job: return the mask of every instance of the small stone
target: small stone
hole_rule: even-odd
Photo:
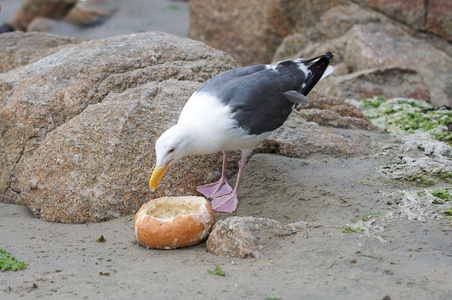
[[[284,226],[286,228],[293,231],[301,231],[307,228],[308,225],[307,222],[302,221],[298,221],[298,222],[288,224]]]
[[[256,258],[262,258],[262,252],[266,252],[267,243],[271,238],[273,247],[278,247],[276,242],[284,237],[296,233],[288,227],[283,226],[280,222],[272,219],[249,217],[239,217],[235,216],[224,220],[218,221],[214,227],[207,241],[207,250],[211,253],[221,257]]]
[[[36,178],[32,178],[29,182],[30,189],[34,190],[35,189],[37,188],[37,184],[38,180]]]
[[[211,253],[223,257],[232,257],[245,258],[247,257],[258,258],[262,257],[258,249],[258,245],[256,237],[252,234],[248,224],[240,217],[232,217],[225,220],[219,221],[215,224],[214,228],[209,236],[207,243],[207,250]]]

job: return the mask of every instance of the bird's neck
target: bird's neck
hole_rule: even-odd
[[[218,142],[215,140],[218,139],[218,135],[213,135],[211,131],[207,130],[206,126],[200,126],[197,124],[177,124],[180,133],[183,137],[184,142],[183,146],[187,154],[187,155],[204,154],[209,154],[221,151],[222,149],[218,147]]]

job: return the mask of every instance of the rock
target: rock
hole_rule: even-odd
[[[402,29],[392,24],[372,23],[362,25],[355,25],[344,35],[344,39],[348,41],[345,45],[343,59],[350,67],[352,71],[366,70],[367,69],[389,67],[410,68],[417,71],[424,77],[426,82],[434,86],[432,82],[433,78],[427,75],[432,72],[436,74],[445,74],[445,69],[444,65],[449,67],[451,63],[451,59],[448,55],[423,41],[414,38]]]
[[[295,233],[294,227],[297,230],[302,230],[303,225],[301,223],[292,225],[287,228],[277,221],[272,219],[249,217],[231,217],[225,220],[218,221],[215,225],[207,241],[207,251],[220,257],[257,258],[262,258],[261,250],[268,251],[266,244],[271,240],[272,242],[270,247],[275,247],[280,242],[274,241],[278,239],[282,240],[285,237]]]
[[[53,29],[57,27],[61,26],[65,27],[66,24],[62,22],[47,18],[39,17],[37,17],[32,20],[27,27],[26,31],[29,32],[52,32]],[[67,30],[67,28],[64,29]]]
[[[423,132],[418,132],[414,134],[409,134],[402,132],[398,133],[396,142],[391,144],[384,144],[380,145],[377,154],[379,156],[388,157],[387,163],[380,166],[379,169],[382,175],[392,180],[397,179],[406,179],[421,178],[427,176],[439,176],[452,173],[452,147],[446,143],[436,140],[431,134]]]
[[[329,8],[336,5],[336,1],[327,0],[317,1],[294,1],[274,0],[237,2],[232,0],[223,1],[215,0],[192,0],[190,4],[190,25],[188,37],[203,41],[214,47],[225,51],[231,54],[239,64],[246,65],[270,62],[276,49],[284,37],[292,33],[294,28],[300,23],[305,25],[317,22],[321,14]]]
[[[445,0],[428,0],[428,11],[426,17],[426,31],[431,32],[442,37],[446,39],[450,42],[452,39],[452,2]]]
[[[321,17],[320,22],[316,22],[314,26],[315,28],[310,37],[311,40],[329,40],[341,37],[356,24],[381,23],[386,23],[390,22],[389,18],[386,16],[373,10],[366,9],[350,2],[348,5],[341,5],[333,7],[324,13]]]
[[[309,110],[302,110],[301,113],[303,118],[309,122],[314,122],[322,126],[330,126],[342,128],[348,128],[349,124],[335,112],[328,110],[311,109]]]
[[[257,153],[272,153],[295,158],[304,158],[314,154],[321,154],[337,156],[353,156],[369,154],[370,150],[365,146],[357,144],[344,134],[337,134],[325,128],[314,122],[307,122],[295,114],[292,114],[282,127],[274,131],[270,137],[257,146]],[[334,126],[334,123],[329,125]]]
[[[346,105],[350,108],[347,112],[344,112],[343,116],[347,116],[364,117],[364,116],[355,106],[347,104],[344,100],[337,97],[329,96],[331,95],[321,92],[314,89],[308,94],[309,105],[304,109],[319,109],[324,110],[331,109],[337,106]],[[296,108],[299,112],[302,110],[300,106]]]
[[[418,31],[426,31],[442,37],[449,40],[452,38],[452,25],[451,21],[452,9],[452,5],[450,1],[444,0],[414,1],[410,1],[370,0],[359,0],[354,1],[362,6],[371,8],[381,12],[387,16],[404,24],[406,24],[411,28]]]
[[[96,222],[134,213],[139,206],[154,196],[148,188],[149,176],[153,166],[153,142],[177,117],[176,112],[182,108],[182,103],[177,104],[177,99],[186,99],[200,84],[189,81],[179,81],[170,79],[159,84],[154,82],[130,89],[122,93],[109,95],[102,102],[90,105],[79,114],[49,133],[30,158],[25,162],[20,184],[21,196],[36,216],[47,221],[69,223],[84,223],[90,221]],[[161,105],[166,101],[171,101],[175,105],[174,109]]]
[[[113,14],[117,9],[112,1],[104,0],[87,0],[82,2],[80,1],[74,6],[64,18],[63,20],[72,24],[82,26],[88,26],[97,24],[102,22]]]
[[[288,53],[284,49],[278,48],[282,40],[291,36],[284,45],[288,48],[293,37],[299,38],[303,48],[312,41],[319,41],[323,42],[340,37],[355,24],[380,23],[391,23],[404,30],[412,33],[425,31],[439,35],[447,40],[451,39],[452,26],[450,20],[452,9],[448,1],[440,0],[425,2],[419,1],[409,2],[402,0],[397,1],[381,0],[333,1],[328,0],[318,1],[289,2],[280,0],[276,1],[249,1],[239,4],[233,1],[203,0],[190,1],[190,22],[189,37],[203,41],[232,55],[242,65],[270,62],[271,57],[289,57]],[[276,49],[277,54],[273,56]]]
[[[6,102],[0,112],[0,132],[2,132],[0,155],[2,170],[0,180],[0,196],[3,202],[34,204],[32,197],[42,198],[42,195],[50,195],[48,207],[66,197],[70,197],[71,179],[65,185],[53,191],[40,190],[40,183],[57,170],[50,168],[56,163],[50,161],[46,153],[64,152],[78,154],[77,147],[83,147],[75,141],[70,146],[75,148],[50,149],[53,142],[47,139],[50,133],[80,114],[91,105],[99,104],[105,99],[151,82],[161,82],[173,78],[182,81],[201,82],[220,72],[235,67],[233,60],[223,52],[217,51],[201,43],[162,33],[145,33],[87,42],[67,48],[46,57],[33,64],[0,75],[0,86],[5,87],[1,92]],[[95,132],[98,128],[89,127],[93,132],[88,132],[86,127],[81,125],[77,128],[84,130],[78,135],[96,139],[99,143],[104,142],[108,145],[99,145],[99,149],[110,149],[116,143],[121,144],[121,140],[113,142],[107,138],[101,139],[96,134],[108,135],[107,131]],[[155,106],[167,110],[156,112],[167,118],[164,127],[176,122],[178,113],[166,104]],[[99,164],[107,165],[108,152],[94,154]],[[121,207],[117,211],[97,216],[97,221],[130,209]],[[85,182],[84,190],[93,190],[96,181]],[[35,165],[36,169],[28,171],[25,178],[22,174],[23,167]],[[74,174],[86,173],[88,177],[96,172],[90,170],[74,170]],[[146,152],[152,165],[153,148],[151,143]],[[47,170],[41,169],[38,162],[47,162],[51,164]],[[34,155],[35,150],[39,148],[44,140],[46,144],[39,154]],[[92,220],[83,216],[72,220],[79,222]],[[126,109],[120,114],[112,117],[122,121]],[[59,167],[66,163],[70,166],[74,161],[60,160]],[[75,130],[66,125],[63,129],[68,130],[77,137]],[[36,190],[29,186],[29,182],[38,182]],[[148,92],[143,91],[135,97],[149,96]],[[62,129],[54,133],[63,135],[60,140],[67,134]],[[87,199],[73,196],[83,202],[78,204],[89,203]],[[150,109],[146,122],[152,114],[152,106],[149,102]],[[178,105],[183,105],[182,100],[173,98]],[[136,163],[134,155],[130,157],[130,164]],[[134,189],[133,186],[122,186],[125,190]],[[136,199],[143,203],[150,199]],[[45,216],[51,216],[52,212],[46,212]],[[154,142],[149,135],[147,141]],[[90,202],[89,207],[97,205]],[[21,192],[21,186],[27,189]],[[82,155],[78,160],[86,158]],[[69,217],[63,221],[71,221]]]
[[[61,35],[76,36],[80,29],[74,25],[67,23],[63,21],[51,19],[49,18],[37,17],[28,25],[27,30],[29,32],[46,32],[51,33],[57,35]]]
[[[425,1],[407,1],[399,0],[401,1],[381,0],[357,0],[353,1],[364,7],[368,7],[381,12],[392,19],[396,20],[408,25],[412,28],[416,30],[423,31],[426,29],[425,18],[427,14],[428,8]]]
[[[57,0],[59,1],[51,0],[25,0],[22,5],[12,18],[7,23],[17,30],[25,31],[30,23],[37,17],[44,17],[54,19],[60,19],[65,16],[68,12],[77,2],[77,0]]]
[[[308,34],[294,33],[284,38],[281,43],[276,50],[271,61],[275,62],[287,59],[295,58],[299,57],[300,45],[305,45],[310,42]]]
[[[314,90],[308,95],[310,103],[306,109],[297,109],[300,116],[308,122],[314,122],[322,126],[331,126],[341,128],[358,128],[366,130],[379,130],[377,126],[373,125],[355,106],[345,102],[343,99],[325,95]]]
[[[78,44],[87,40],[80,37],[67,37],[41,33],[26,33],[18,31],[16,32],[0,34],[0,53],[3,53],[0,57],[0,73],[4,73],[18,67],[30,64],[42,58],[58,51],[65,46],[68,45]]]
[[[452,58],[443,52],[419,40],[413,38],[393,25],[388,24],[382,25],[372,23],[365,25],[356,25],[348,32],[346,36],[351,42],[347,43],[344,56],[344,61],[349,65],[352,70],[363,70],[375,68],[386,68],[393,67],[413,69],[417,71],[421,76],[423,81],[428,85],[432,102],[435,106],[449,104],[452,93],[448,88],[449,83],[452,82],[452,75],[449,71],[452,67]]]
[[[359,118],[349,117],[343,117],[338,113],[331,110],[327,110],[312,109],[308,110],[304,110],[300,111],[300,115],[308,122],[314,122],[322,126],[329,126],[341,128],[359,128],[367,130],[379,130],[374,126],[367,120],[363,119],[363,123],[358,121]]]
[[[337,97],[344,98],[364,99],[376,96],[382,96],[386,98],[401,97],[417,99],[428,101],[430,95],[428,86],[417,72],[411,69],[406,69],[396,67],[390,68],[373,69],[351,73],[350,74],[336,77],[329,82],[329,93]]]
[[[389,83],[393,87],[390,96],[416,97],[419,99],[428,100],[435,106],[451,104],[452,92],[448,83],[452,81],[452,76],[449,71],[452,67],[452,58],[444,52],[431,45],[430,40],[422,40],[409,35],[405,27],[392,24],[388,19],[375,13],[364,18],[360,17],[350,16],[354,21],[347,22],[337,31],[337,35],[346,30],[342,36],[326,41],[315,41],[305,44],[296,45],[296,41],[309,40],[310,36],[320,35],[328,31],[331,26],[330,22],[338,18],[325,18],[325,23],[317,23],[315,27],[307,30],[307,36],[303,38],[299,36],[287,37],[284,42],[289,46],[281,45],[275,59],[280,59],[282,54],[290,56],[308,57],[330,49],[336,49],[333,64],[339,66],[334,73],[319,83],[316,88],[326,92],[334,92],[335,96],[361,99],[368,94],[373,95],[383,92],[388,88],[383,84]],[[327,12],[325,16],[335,16],[346,9],[341,7],[332,8],[334,13]],[[388,72],[392,74],[393,79],[401,82],[385,80],[381,81],[381,75]],[[371,87],[362,89],[360,85],[369,85],[368,80],[374,81]],[[290,49],[299,51],[290,55]],[[414,74],[410,69],[416,71],[418,75]],[[359,23],[350,27],[355,21]],[[397,86],[401,87],[398,94]],[[350,81],[350,86],[345,82]],[[364,82],[359,81],[364,78]]]
[[[291,223],[284,226],[284,228],[289,230],[292,231],[299,232],[304,230],[309,226],[323,226],[320,224],[309,224],[306,222],[302,221],[298,221],[298,222]]]
[[[333,61],[335,65],[343,61],[344,48],[348,41],[342,37],[356,24],[380,23],[387,23],[391,21],[382,14],[377,12],[362,8],[354,4],[335,6],[328,10],[321,16],[320,20],[311,24],[294,29],[295,33],[285,37],[281,44],[278,48],[273,57],[273,61],[277,61],[295,57],[308,57],[317,55],[324,51],[334,51],[335,56]]]
[[[250,229],[246,222],[241,217],[232,217],[224,221],[218,221],[215,225],[207,241],[207,250],[211,253],[223,257],[235,257],[244,258],[248,257],[259,258],[263,257],[258,250],[257,241],[256,237],[252,234]]]
[[[363,70],[375,68],[389,67],[410,68],[415,66],[411,55],[401,55],[399,48],[402,47],[406,48],[407,46],[412,44],[409,35],[398,27],[391,24],[371,23],[363,25],[355,25],[346,34],[348,41],[344,50],[344,61],[354,70]]]
[[[257,146],[255,152],[258,153],[270,153],[297,158],[304,158],[314,154],[324,154],[336,156],[353,156],[371,153],[369,149],[363,145],[356,144],[347,136],[340,133],[336,133],[322,126],[354,129],[356,128],[375,131],[380,129],[368,120],[357,108],[350,104],[346,103],[341,99],[334,97],[330,97],[313,89],[308,96],[310,103],[306,108],[300,106],[296,108],[296,113],[292,113],[288,120],[267,139]]]
[[[380,13],[366,9],[354,4],[335,6],[328,10],[321,16],[320,20],[311,24],[298,27],[294,29],[295,33],[285,37],[275,54],[272,60],[276,61],[294,57],[309,57],[325,51],[334,51],[334,65],[343,62],[344,51],[345,47],[349,41],[351,37],[344,37],[355,25],[359,24],[363,25],[371,23],[390,23],[390,19]]]

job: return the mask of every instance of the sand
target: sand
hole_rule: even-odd
[[[75,225],[47,223],[35,218],[26,207],[0,203],[0,246],[28,265],[26,270],[3,272],[0,277],[0,299],[34,299],[38,298],[53,299],[240,299],[383,299],[386,295],[393,299],[444,299],[452,297],[452,272],[451,221],[447,218],[422,221],[408,219],[399,214],[400,209],[391,193],[400,189],[413,188],[410,184],[385,180],[377,170],[388,159],[376,155],[348,158],[335,158],[316,154],[306,159],[295,159],[265,154],[252,156],[244,174],[238,211],[232,215],[272,218],[284,224],[301,221],[307,223],[306,228],[297,233],[274,237],[261,247],[262,259],[221,258],[206,252],[205,242],[189,248],[174,250],[152,250],[139,245],[134,239],[133,216],[127,216],[114,220],[95,224]],[[344,226],[357,222],[358,217],[371,213],[382,213],[370,227],[369,233],[342,233]],[[361,142],[386,142],[390,136],[357,130],[350,132]],[[226,276],[211,275],[206,271],[214,269],[217,264],[222,268]],[[216,213],[219,220],[229,217],[229,214]],[[96,241],[101,236],[105,236],[105,242]]]
[[[241,259],[221,258],[206,252],[205,243],[179,250],[150,250],[138,244],[134,238],[133,215],[102,223],[77,225],[47,223],[33,217],[27,207],[0,203],[0,246],[28,265],[25,270],[3,272],[0,276],[0,299],[241,299],[447,299],[452,297],[452,255],[451,222],[447,217],[440,219],[412,220],[400,215],[400,208],[392,193],[402,189],[416,188],[409,183],[393,182],[382,177],[377,168],[387,162],[387,158],[371,154],[363,157],[343,158],[315,155],[305,159],[294,159],[272,155],[254,155],[245,170],[239,195],[241,204],[234,215],[273,218],[284,224],[300,221],[306,222],[306,228],[297,233],[275,237],[261,247],[262,259]],[[143,1],[125,1],[116,15],[103,25],[77,32],[85,37],[96,38],[148,30],[160,30],[185,36],[188,24],[188,9],[186,3],[165,1]],[[346,225],[356,223],[359,217],[371,213],[382,213],[370,226],[369,232],[341,232]],[[355,140],[370,146],[376,142],[387,142],[392,139],[387,135],[355,130],[348,130]],[[18,1],[0,2],[3,8],[0,21],[4,23],[6,12],[12,13]],[[222,268],[226,276],[211,275],[206,271],[214,269],[217,264]],[[160,7],[151,15],[145,8],[152,4]],[[180,10],[168,9],[169,3],[180,6]],[[217,213],[217,218],[221,220],[232,215]],[[106,242],[97,242],[102,235]]]

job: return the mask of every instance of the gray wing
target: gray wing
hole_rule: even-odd
[[[270,65],[259,65],[229,70],[214,77],[201,86],[198,92],[207,92],[217,97],[225,105],[231,107],[231,117],[237,121],[237,126],[247,130],[250,135],[259,134],[277,129],[286,121],[292,110],[298,103],[307,103],[306,95],[320,79],[332,57],[325,62],[321,56],[305,62],[310,63],[317,59],[313,64],[300,69],[300,64],[305,63],[299,60],[288,60]],[[323,63],[321,67],[316,66],[319,62]]]

